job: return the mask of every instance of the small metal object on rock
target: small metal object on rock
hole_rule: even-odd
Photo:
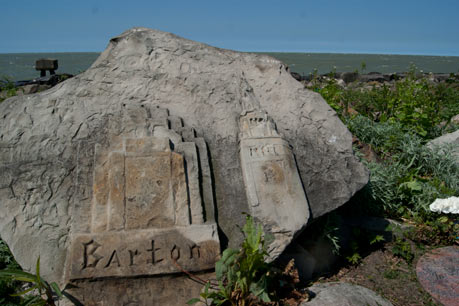
[[[40,71],[40,76],[42,77],[46,76],[46,71],[49,70],[51,75],[54,75],[56,70],[58,69],[58,60],[56,59],[49,59],[41,58],[43,59],[39,59],[36,61],[35,68],[36,70]]]
[[[459,305],[459,246],[447,246],[449,247],[438,248],[422,256],[418,261],[416,269],[417,277],[422,286],[431,296],[444,305],[447,306]]]

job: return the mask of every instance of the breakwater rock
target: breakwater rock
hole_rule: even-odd
[[[411,73],[403,72],[384,74],[377,72],[369,72],[368,74],[364,74],[357,72],[331,72],[327,74],[315,75],[311,74],[305,75],[301,75],[292,71],[292,76],[298,81],[303,81],[307,83],[311,82],[315,78],[319,81],[325,81],[333,78],[344,85],[356,82],[359,83],[371,83],[375,84],[380,83],[380,84],[389,83],[402,79],[408,76]],[[459,79],[459,74],[435,73],[416,73],[415,78],[426,78],[433,82],[446,82]]]

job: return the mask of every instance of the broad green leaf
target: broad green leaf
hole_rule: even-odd
[[[36,279],[32,279],[27,277],[17,276],[12,276],[10,277],[14,279],[15,280],[25,282],[36,283]]]
[[[12,296],[20,296],[24,295],[29,292],[34,290],[34,289],[38,288],[38,285],[35,285],[30,288],[25,290],[11,295]]]
[[[40,305],[44,305],[43,302],[46,302],[39,296],[34,296],[29,298],[22,303],[21,302],[21,306],[25,306]],[[42,304],[39,304],[40,303]]]
[[[439,218],[438,217],[438,221],[442,223],[447,223],[449,221],[448,217],[444,216],[443,216]]]
[[[61,298],[63,297],[62,291],[60,289],[58,285],[54,282],[53,281],[50,285],[53,291]]]
[[[190,299],[189,302],[188,300],[186,304],[191,305],[192,305],[196,303],[202,301],[198,298],[192,298],[194,299]]]
[[[204,291],[205,294],[207,294],[210,287],[210,281],[208,281],[205,286]]]
[[[220,261],[225,262],[227,262],[229,258],[235,254],[239,253],[239,250],[233,249],[228,249],[224,250],[224,251],[222,255],[222,259],[221,257]]]
[[[417,180],[413,180],[402,184],[400,185],[412,191],[422,191],[422,186]]]
[[[5,270],[0,270],[0,277],[11,277],[18,276],[31,279],[30,281],[27,282],[35,282],[36,278],[33,274],[20,270],[12,269],[7,269]]]
[[[38,256],[36,266],[36,273],[37,283],[41,284],[42,280],[41,282],[40,271],[40,256]]]

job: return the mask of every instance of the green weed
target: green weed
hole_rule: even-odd
[[[10,306],[14,305],[18,305],[20,302],[20,298],[16,296],[12,296],[19,288],[21,283],[10,278],[0,278],[0,305]],[[0,239],[0,271],[6,269],[20,269],[20,267],[15,260],[8,247],[4,241]]]
[[[1,102],[10,97],[17,95],[17,88],[14,84],[14,83],[10,78],[6,77],[2,77],[0,80],[0,102]]]
[[[49,283],[44,280],[40,275],[40,258],[37,258],[36,269],[35,275],[18,269],[10,269],[0,270],[0,278],[14,281],[25,282],[31,284],[28,288],[20,292],[13,294],[13,296],[22,296],[27,305],[43,305],[54,306],[56,300],[58,300],[64,296],[62,291],[55,282]]]
[[[320,93],[329,104],[340,115],[348,116],[348,109],[351,108],[366,117],[377,122],[399,123],[404,131],[416,134],[424,139],[428,139],[439,135],[453,116],[459,113],[459,92],[456,78],[451,78],[449,83],[434,83],[424,77],[419,79],[414,68],[405,78],[400,79],[391,84],[374,85],[369,89],[365,86],[348,86],[344,88],[338,86],[335,79],[331,78],[325,81],[315,78],[310,89]]]
[[[218,287],[211,288],[211,284],[209,281],[205,286],[200,298],[195,298],[189,301],[188,304],[194,304],[200,302],[206,305],[221,305],[228,302],[232,305],[246,305],[251,301],[259,299],[265,302],[269,302],[274,295],[269,291],[273,281],[274,274],[270,265],[265,260],[267,255],[266,242],[261,225],[255,225],[252,217],[247,216],[245,225],[242,230],[245,236],[241,249],[227,249],[223,252],[222,257],[215,265],[216,275],[218,283]]]
[[[383,276],[388,279],[396,279],[400,277],[400,272],[396,270],[392,269],[388,269],[383,272]]]
[[[396,256],[403,258],[408,264],[411,264],[414,258],[414,253],[412,252],[411,245],[406,239],[400,238],[396,238],[394,245],[392,248],[392,253]]]

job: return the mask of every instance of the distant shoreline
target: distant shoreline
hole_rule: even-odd
[[[339,52],[305,52],[273,51],[246,51],[232,50],[243,53],[268,54],[301,54],[299,55],[308,54],[319,54],[342,55],[369,55],[374,56],[372,55],[383,56],[405,56],[428,57],[455,57],[459,58],[459,55],[445,55],[423,54],[410,54],[388,53],[361,53]],[[60,52],[12,52],[14,53],[8,52],[0,52],[0,56],[3,55],[22,54],[20,55],[33,54],[100,54],[104,51],[83,51],[73,52],[64,51]]]
[[[361,73],[378,72],[383,73],[397,73],[410,71],[413,64],[419,72],[446,73],[459,73],[459,56],[415,55],[380,54],[325,53],[271,52],[246,52],[248,53],[263,54],[274,57],[287,65],[291,71],[303,75],[312,74],[316,68],[318,73],[323,74],[331,71],[352,72],[357,70]],[[59,63],[58,73],[78,74],[88,69],[101,53],[97,52],[62,52],[48,53],[39,52],[35,53],[0,53],[0,78],[7,76],[14,81],[29,80],[38,77],[39,73],[33,68],[36,60],[43,57],[49,57],[58,59]]]

